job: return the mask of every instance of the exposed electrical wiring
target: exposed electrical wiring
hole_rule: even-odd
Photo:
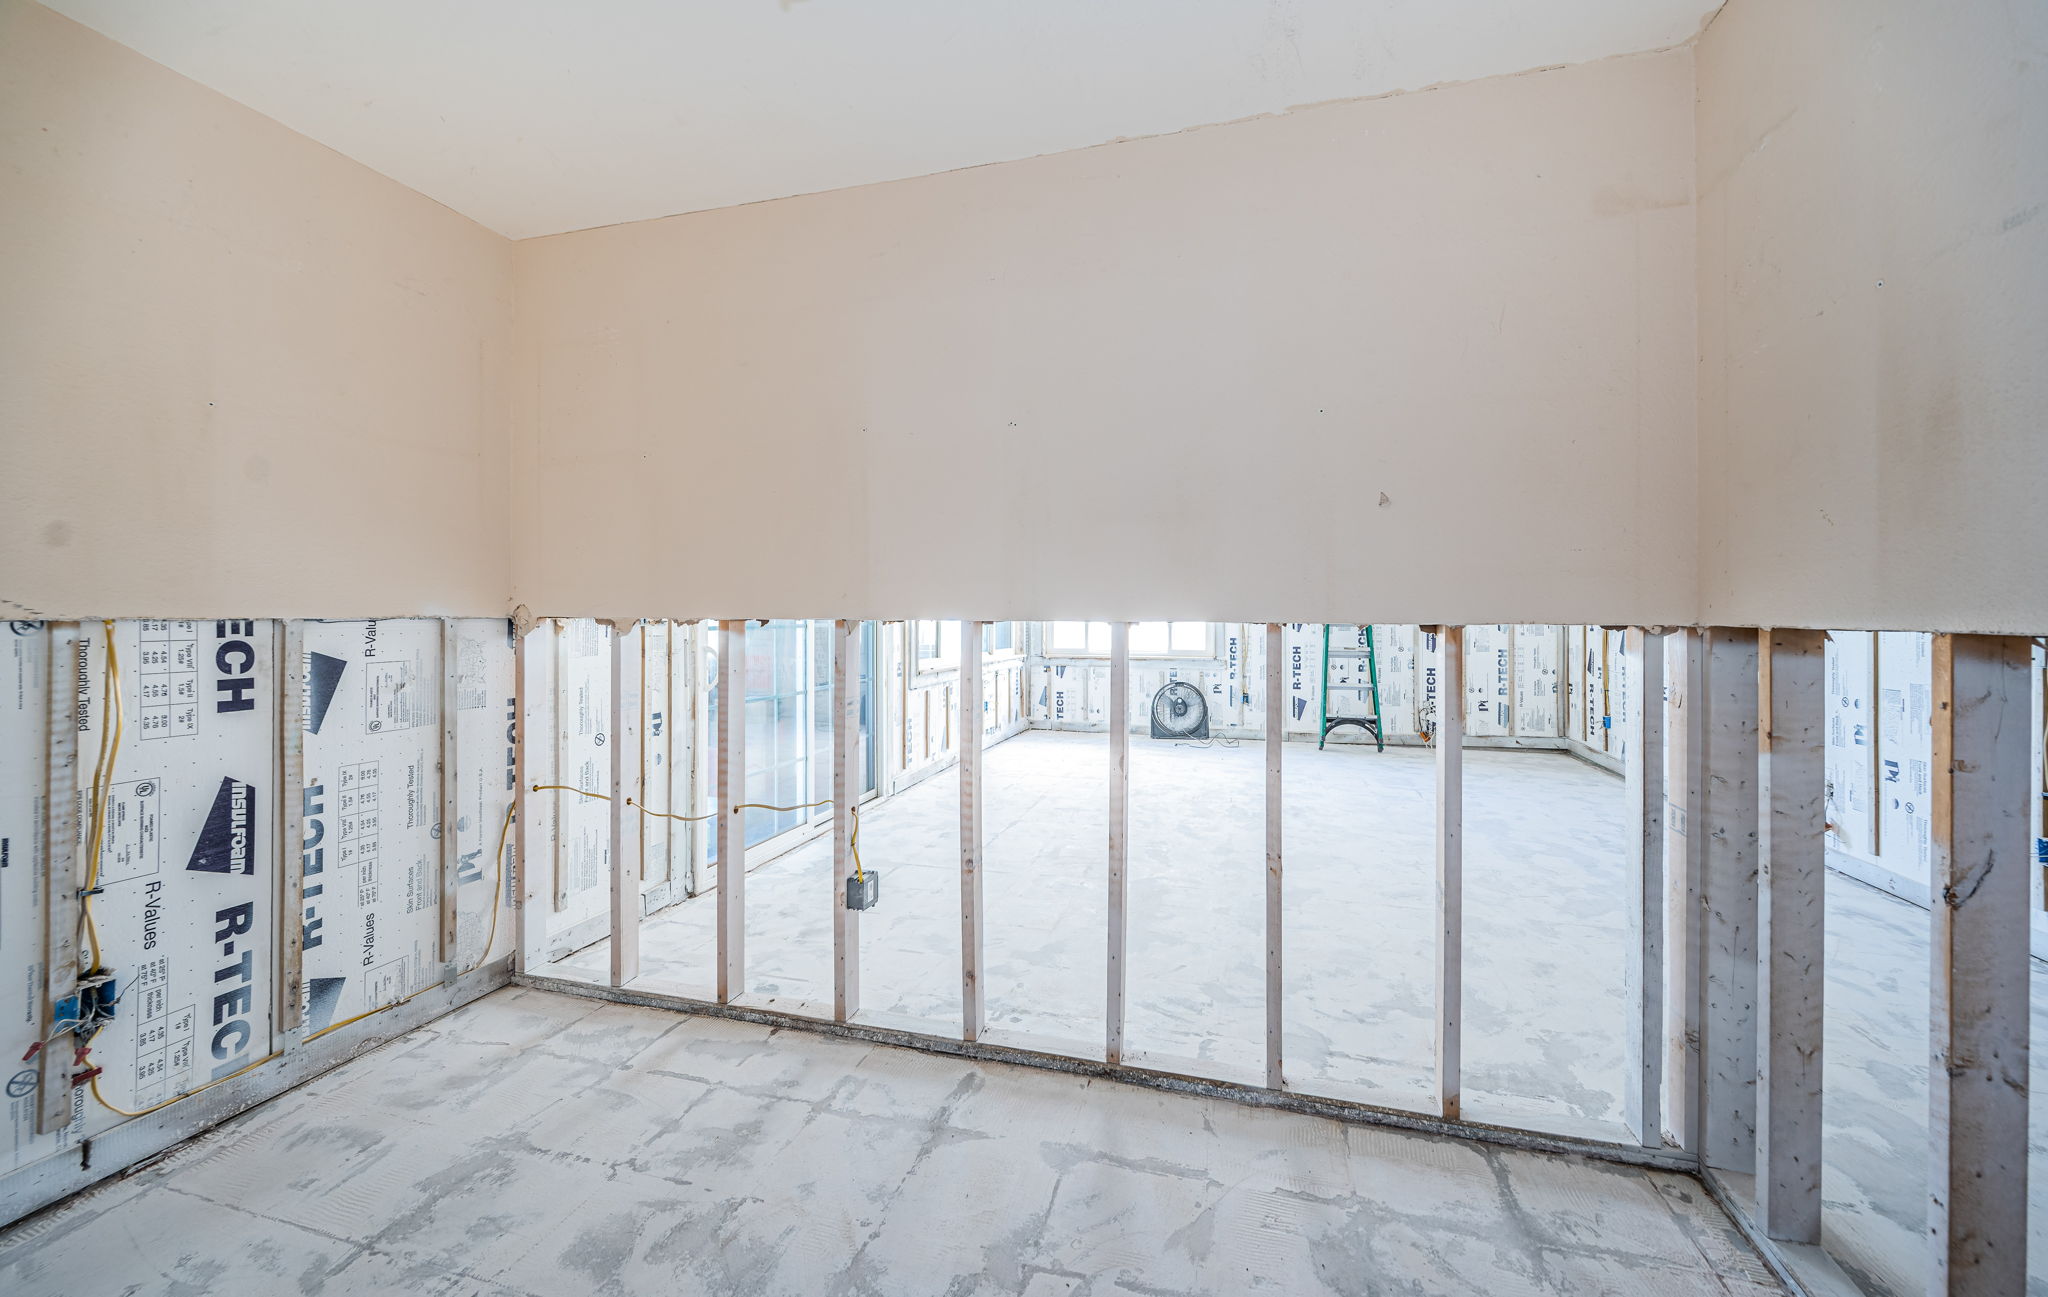
[[[98,894],[98,877],[106,814],[125,721],[114,622],[103,621],[106,640],[103,688],[108,701],[108,723],[102,727],[100,752],[93,777],[87,879],[81,893],[81,922],[91,954],[90,963],[80,972],[83,978],[101,974],[101,947],[92,910],[92,898]],[[94,1099],[109,1111],[130,1118],[147,1115],[200,1092],[240,1076],[282,1056],[275,1052],[224,1076],[146,1108],[131,1111],[109,1102],[99,1088],[97,1068],[83,1073]],[[498,926],[498,893],[503,875],[504,854],[516,808],[513,802],[506,809],[493,862],[489,927],[484,948],[476,961],[457,976],[468,976],[488,962]],[[308,1041],[405,1003],[427,988],[307,1036]],[[83,1064],[89,1056],[91,1041],[103,1024],[103,1018],[79,1041],[73,1067]],[[87,1025],[79,1018],[59,1023],[54,1034],[31,1049],[29,1057],[62,1034]],[[117,1007],[121,998],[117,996],[109,1004]]]
[[[103,687],[108,706],[91,787],[91,816],[86,884],[81,891],[81,925],[91,957],[81,970],[81,977],[101,976],[102,949],[91,905],[97,893],[107,810],[125,724],[114,622],[103,621],[105,640]],[[107,1100],[100,1089],[98,1068],[82,1073],[94,1100],[113,1113],[130,1118],[146,1115],[245,1074],[283,1056],[280,1051],[154,1105],[136,1110],[123,1109]],[[516,803],[507,806],[493,860],[490,921],[483,952],[457,976],[468,976],[488,962],[496,937],[505,850],[516,811]],[[426,987],[391,1002],[326,1027],[305,1037],[308,1042],[405,1004],[434,987]],[[744,803],[730,809],[793,812],[834,805],[834,798],[798,804]],[[850,807],[849,849],[857,880],[866,880],[859,852],[859,806]],[[644,816],[693,823],[716,819],[719,812],[692,816],[653,810],[628,798],[625,803]],[[30,1056],[58,1037],[87,1025],[83,1019],[67,1019],[30,1051]],[[561,791],[608,802],[610,796],[570,786],[535,784],[530,791]],[[78,1040],[74,1066],[86,1063],[92,1039],[105,1022],[94,1021],[91,1032]]]
[[[148,1115],[215,1086],[236,1078],[283,1056],[280,1051],[257,1060],[233,1072],[210,1081],[205,1084],[148,1107],[137,1110],[129,1110],[118,1107],[105,1099],[98,1086],[98,1077],[95,1071],[88,1084],[94,1099],[107,1109],[123,1117],[132,1118]]]
[[[492,880],[489,890],[492,899],[489,926],[484,947],[475,961],[457,974],[458,979],[477,971],[489,962],[491,951],[495,943],[500,906],[498,894],[503,874],[504,853],[517,805],[516,801],[507,806],[501,825],[499,840],[494,854]],[[403,1005],[434,987],[422,988],[398,999],[323,1028],[305,1037],[308,1042],[330,1033]]]
[[[854,878],[859,881],[865,881],[864,869],[858,852],[859,808],[857,802],[850,809],[849,851],[855,868]],[[687,823],[701,822],[717,818],[719,812],[690,816],[652,810],[628,797],[624,803],[648,817],[669,819]],[[789,812],[812,809],[832,805],[835,800],[830,798],[808,803],[789,805],[746,803],[729,808],[734,810],[759,809],[774,812]],[[610,801],[610,795],[564,785],[550,785],[534,784],[528,791],[563,791],[598,800]]]
[[[101,945],[93,913],[92,898],[97,894],[108,797],[112,786],[125,717],[120,691],[120,676],[113,620],[102,620],[105,643],[103,670],[103,686],[108,702],[101,729],[101,747],[93,778],[91,797],[91,828],[89,833],[86,883],[81,893],[81,926],[86,937],[90,958],[81,971],[91,973],[101,969]]]

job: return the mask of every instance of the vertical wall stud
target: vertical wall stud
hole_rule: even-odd
[[[610,981],[613,986],[624,986],[638,977],[641,918],[641,804],[643,800],[640,735],[642,712],[640,629],[635,621],[614,624],[611,639],[610,801],[608,805],[611,874],[610,917]]]
[[[93,689],[88,635],[80,622],[56,622],[48,624],[46,654],[47,692],[45,842],[46,880],[43,941],[45,984],[41,1022],[43,1039],[56,1035],[54,1007],[60,1000],[76,994],[78,980],[82,838],[89,791],[80,785],[78,718],[88,710]],[[53,1134],[71,1123],[73,1105],[71,1037],[59,1036],[38,1055],[40,1069],[36,1125],[37,1133]]]
[[[1664,1129],[1680,1148],[1696,1152],[1700,1147],[1700,1026],[1702,1002],[1702,900],[1700,839],[1694,834],[1702,797],[1703,727],[1698,713],[1702,702],[1702,635],[1689,627],[1665,635],[1664,833],[1662,847],[1664,878]]]
[[[1700,846],[1703,895],[1701,934],[1703,975],[1701,1028],[1702,1110],[1701,1157],[1708,1167],[1748,1175],[1756,1170],[1758,1054],[1759,764],[1759,635],[1754,629],[1714,628],[1703,632],[1701,704],[1698,709],[1701,733],[1702,807],[1696,838]]]
[[[1265,629],[1265,746],[1266,768],[1265,813],[1266,860],[1265,1085],[1273,1089],[1284,1089],[1283,954],[1283,756],[1286,712],[1283,625],[1269,622]]]
[[[961,621],[960,676],[959,792],[961,877],[962,1039],[977,1041],[985,1029],[983,924],[982,909],[983,885],[982,767],[983,715],[982,645],[983,621]]]
[[[849,885],[858,871],[853,858],[855,809],[859,794],[857,772],[859,732],[858,663],[862,622],[839,619],[834,626],[834,733],[832,766],[834,891],[834,1020],[845,1023],[858,1013],[860,993],[860,911],[848,907]]]
[[[1632,932],[1626,953],[1626,1002],[1634,1007],[1625,1042],[1624,1120],[1640,1144],[1654,1147],[1662,1144],[1661,1092],[1665,1042],[1663,1021],[1664,817],[1664,636],[1630,626],[1624,640],[1634,697],[1627,701],[1625,770],[1628,802],[1628,916]]]
[[[649,789],[648,772],[666,768],[666,762],[655,763],[656,745],[662,730],[655,727],[649,720],[649,646],[654,622],[643,620],[633,630],[635,664],[632,668],[639,705],[635,713],[636,751],[632,757],[639,770],[637,799],[645,806]],[[632,818],[639,822],[639,832],[634,835],[634,869],[643,897],[650,879],[647,852],[648,827],[642,814]],[[661,808],[667,809],[669,805],[664,795]],[[661,641],[666,644],[665,626]]]
[[[552,700],[551,711],[555,721],[552,737],[551,782],[563,784],[570,768],[567,759],[567,737],[570,726],[563,723],[565,690],[568,677],[568,632],[572,624],[556,618],[550,622],[553,653],[549,687]],[[563,831],[563,811],[565,794],[556,791],[554,798],[551,889],[553,910],[558,913],[567,908],[567,872],[564,859],[566,835]]]
[[[663,663],[666,700],[666,737],[665,806],[671,813],[687,816],[697,813],[692,796],[695,700],[690,665],[694,657],[690,624],[671,620],[668,629],[668,650]],[[693,893],[692,862],[696,823],[671,820],[667,843],[665,871],[669,888],[667,899],[670,904]]]
[[[545,964],[543,947],[547,920],[543,889],[546,875],[533,863],[531,826],[533,801],[529,789],[536,781],[529,757],[530,742],[553,742],[552,735],[541,735],[532,724],[548,673],[540,658],[548,643],[543,631],[544,623],[537,623],[523,636],[515,635],[515,686],[517,717],[515,728],[515,816],[517,879],[517,968],[523,973],[538,973]]]
[[[714,623],[706,621],[692,622],[690,685],[693,711],[690,813],[695,816],[709,816],[713,819],[691,823],[690,895],[699,895],[712,883],[712,849],[717,840],[716,805],[711,789],[717,773],[717,746],[709,704],[710,694],[717,684],[716,673],[707,669]]]
[[[747,629],[745,620],[720,621],[721,636],[718,667],[720,695],[717,720],[718,804],[717,836],[718,870],[716,907],[717,949],[716,997],[719,1003],[727,1003],[744,991],[745,810],[739,809],[746,800],[745,708]]]
[[[1111,642],[1108,724],[1110,767],[1108,842],[1108,888],[1107,983],[1105,1058],[1111,1064],[1121,1063],[1125,1054],[1127,899],[1127,821],[1129,746],[1129,622],[1115,621],[1110,624]]]
[[[1466,711],[1464,633],[1462,625],[1437,627],[1439,664],[1437,746],[1437,937],[1435,1051],[1437,1096],[1441,1115],[1450,1120],[1461,1117],[1462,893],[1462,753]]]
[[[439,718],[441,723],[439,773],[440,806],[438,844],[440,869],[438,950],[444,982],[453,982],[459,967],[459,863],[456,731],[458,650],[455,621],[450,618],[439,618],[440,640]]]
[[[1933,858],[1929,1235],[1931,1247],[1929,1292],[1940,1297],[1974,1297],[2023,1292],[2027,1286],[2030,868],[2031,642],[2022,636],[1936,635],[1933,642],[1932,845]]]
[[[303,620],[289,619],[279,622],[278,716],[280,781],[278,851],[281,866],[279,896],[279,970],[276,1016],[287,1049],[296,1045],[303,1022],[304,915],[305,865],[304,692],[305,653]]]
[[[1824,962],[1824,631],[1775,628],[1763,633],[1760,657],[1759,996],[1764,1015],[1760,1035],[1757,1104],[1758,1128],[1756,1193],[1766,1234],[1775,1239],[1817,1245],[1821,1220],[1821,1103]]]

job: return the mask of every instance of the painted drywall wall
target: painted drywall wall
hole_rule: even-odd
[[[400,612],[503,615],[506,589],[506,421],[512,280],[511,244],[472,222],[42,7],[19,0],[0,0],[0,388],[0,606],[10,618],[81,616],[339,616]]]
[[[927,178],[527,241],[518,245],[522,406],[515,465],[515,597],[538,615],[1290,619],[1373,614],[1408,622],[1691,622],[1696,604],[1691,50],[1683,49],[1365,101]],[[1599,511],[1600,531],[1528,526],[1574,508]]]
[[[1874,629],[2037,633],[2048,628],[2048,510],[2048,263],[2048,6],[1976,0],[1934,6],[1912,0],[1730,0],[1697,43],[1700,254],[1700,493],[1703,618],[1708,622]]]

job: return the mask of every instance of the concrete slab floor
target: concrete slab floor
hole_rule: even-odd
[[[1624,786],[1621,779],[1559,752],[1471,750],[1466,753],[1465,1115],[1471,1119],[1610,1140],[1627,1139],[1621,1120],[1627,926]],[[1285,751],[1285,1064],[1291,1088],[1419,1111],[1431,1109],[1435,776],[1432,750],[1290,743]],[[1131,748],[1128,1040],[1134,1059],[1228,1080],[1259,1081],[1264,1043],[1264,744],[1171,744],[1134,736]],[[986,997],[995,1038],[1100,1058],[1106,951],[1107,735],[1029,731],[988,750],[984,780]],[[862,817],[863,859],[881,872],[882,906],[862,916],[863,1018],[956,1038],[960,1030],[958,783],[947,771],[870,808]],[[834,891],[828,840],[819,839],[749,872],[747,993],[830,1012]],[[643,924],[641,987],[708,999],[713,990],[715,897],[707,893]],[[600,983],[609,977],[608,944],[599,942],[548,970]]]
[[[518,989],[499,992],[220,1127],[148,1167],[0,1232],[0,1290],[17,1297],[99,1294],[775,1294],[1304,1294],[1691,1294],[1748,1297],[1780,1290],[1697,1184],[1683,1176],[1336,1122],[1047,1072]]]

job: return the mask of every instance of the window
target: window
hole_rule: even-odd
[[[915,621],[915,653],[916,669],[921,672],[931,672],[952,670],[958,667],[960,659],[960,622],[956,620],[926,621]]]
[[[1132,623],[1128,646],[1133,657],[1209,657],[1214,655],[1210,623],[1197,621],[1151,621]],[[1045,653],[1049,656],[1107,656],[1110,651],[1110,622],[1047,622]]]
[[[916,621],[916,665],[919,672],[938,672],[956,670],[960,663],[960,622],[956,620]],[[1014,656],[1022,653],[1024,645],[1019,622],[999,621],[984,624],[982,644],[984,654],[992,656]]]

